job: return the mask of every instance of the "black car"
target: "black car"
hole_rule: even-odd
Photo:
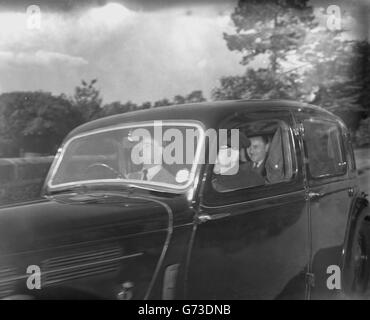
[[[48,299],[310,299],[356,297],[366,292],[370,268],[367,200],[358,188],[355,161],[348,130],[339,118],[319,107],[290,101],[272,101],[252,100],[194,104],[152,109],[103,118],[78,127],[67,136],[57,154],[45,182],[42,200],[0,208],[0,297],[8,299],[27,298]],[[144,166],[147,157],[156,158],[156,166]],[[231,161],[239,168],[232,174],[228,174]],[[150,141],[151,152],[145,154],[144,141]],[[263,148],[263,160],[258,159],[258,142]],[[222,166],[229,166],[222,175]]]

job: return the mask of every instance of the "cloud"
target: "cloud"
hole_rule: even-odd
[[[80,17],[79,22],[82,27],[87,28],[105,28],[107,32],[115,28],[124,26],[133,21],[136,15],[136,13],[117,3],[109,3],[102,7],[92,8],[88,10]]]
[[[61,53],[39,50],[35,52],[22,52],[4,51],[0,51],[0,64],[13,65],[20,66],[25,65],[48,66],[55,63],[59,63],[71,66],[79,66],[89,64],[86,60],[80,57],[76,57]]]
[[[151,101],[165,97],[170,98],[177,94],[186,94],[193,90],[203,90],[204,94],[208,95],[221,76],[241,73],[245,69],[239,64],[240,56],[228,50],[222,36],[223,32],[233,32],[230,16],[234,4],[202,5],[170,8],[153,11],[135,11],[117,3],[109,3],[105,5],[74,12],[42,12],[41,30],[28,30],[25,13],[15,12],[0,12],[0,83],[4,91],[19,90],[45,90],[70,94],[81,79],[98,78],[98,84],[106,102],[116,100],[141,102],[147,100]]]
[[[112,2],[115,3],[120,4],[129,8],[137,10],[149,11],[165,9],[171,7],[182,7],[190,5],[207,4],[216,4],[225,3],[225,0],[80,0],[76,1],[68,0],[39,0],[35,2],[42,7],[46,8],[50,11],[67,12],[77,11],[91,7],[102,7]],[[22,9],[31,4],[29,0],[2,0],[0,4],[0,8],[2,7],[8,9]],[[231,0],[232,2],[236,2],[236,0]]]

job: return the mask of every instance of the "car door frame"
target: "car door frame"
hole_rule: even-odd
[[[289,124],[292,139],[289,143],[295,158],[295,166],[294,171],[295,177],[291,180],[292,181],[274,184],[270,193],[263,197],[255,197],[255,199],[249,199],[242,201],[220,205],[209,206],[209,202],[204,201],[205,193],[208,191],[207,184],[212,175],[212,164],[206,164],[202,175],[200,179],[201,183],[199,190],[199,198],[197,202],[195,221],[197,222],[194,229],[193,240],[197,231],[198,225],[211,220],[217,220],[227,218],[230,214],[223,212],[225,207],[237,207],[249,203],[254,211],[259,206],[265,206],[268,201],[278,201],[288,195],[295,194],[300,197],[306,207],[306,195],[307,191],[304,182],[304,176],[302,152],[302,146],[300,141],[298,138],[298,133],[294,116],[290,109],[282,107],[277,110],[286,112],[286,115],[292,120]],[[304,297],[307,298],[308,285],[307,287],[309,270],[307,268],[305,278],[305,288],[306,286]],[[279,192],[278,190],[282,185],[291,187],[290,191]],[[262,189],[257,187],[254,193],[256,196]],[[214,213],[210,214],[207,209],[217,210]],[[192,243],[189,250],[189,255],[190,257],[193,243]],[[305,207],[305,215],[307,215],[308,211]],[[309,239],[307,239],[307,245],[309,245]]]
[[[351,222],[351,218],[354,206],[353,203],[355,199],[353,195],[355,191],[355,176],[353,173],[355,166],[349,152],[346,139],[349,138],[348,133],[343,123],[339,120],[322,112],[315,111],[311,114],[299,111],[294,113],[294,117],[299,129],[299,139],[302,146],[303,165],[303,169],[305,177],[305,186],[307,191],[306,196],[308,213],[310,224],[311,247],[310,252],[309,276],[310,280],[309,283],[308,298],[311,298],[312,290],[315,286],[316,277],[313,268],[314,256],[313,239],[314,235],[313,226],[313,206],[316,201],[322,201],[325,197],[335,193],[347,191],[350,197],[352,197],[347,216],[344,235],[342,253],[347,245],[348,231]],[[334,174],[326,176],[313,177],[310,172],[309,165],[309,158],[304,139],[305,134],[304,121],[311,120],[318,122],[323,122],[335,124],[340,132],[340,144],[342,159],[345,163],[345,172],[340,174]],[[342,256],[340,267],[340,270],[343,270],[343,265],[344,257]]]

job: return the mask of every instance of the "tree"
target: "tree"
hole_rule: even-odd
[[[240,0],[231,16],[237,32],[233,34],[223,33],[227,46],[231,51],[236,51],[242,54],[241,64],[246,66],[246,73],[240,76],[231,76],[222,78],[220,87],[214,90],[212,96],[216,99],[262,98],[296,98],[299,93],[299,85],[296,81],[299,75],[295,72],[287,72],[283,66],[289,58],[303,43],[308,32],[316,26],[312,7],[307,5],[308,0]],[[256,57],[265,62],[256,70],[252,70],[252,64],[256,62]]]
[[[185,96],[178,95],[174,96],[173,101],[165,98],[154,102],[153,104],[150,102],[144,102],[140,105],[136,105],[134,102],[129,101],[124,104],[118,101],[113,102],[105,105],[101,108],[99,114],[94,118],[102,117],[129,112],[131,111],[148,109],[158,107],[189,103],[193,103],[206,101],[201,90],[194,90],[189,94]]]
[[[316,26],[312,7],[307,5],[308,0],[239,0],[238,4],[231,16],[233,22],[236,28],[236,34],[231,34],[223,33],[228,47],[231,51],[236,50],[243,54],[241,65],[248,65],[259,55],[267,55],[269,61],[265,68],[274,75],[278,72],[281,67],[281,62],[286,60],[288,52],[298,49],[302,44],[308,31]]]
[[[358,63],[358,67],[361,71],[358,73],[362,86],[360,102],[364,109],[363,118],[370,117],[370,43],[367,41],[358,42],[357,51],[360,57],[357,61]]]
[[[299,52],[308,67],[306,67],[302,76],[302,88],[303,99],[323,107],[335,113],[341,117],[352,130],[356,129],[359,123],[361,117],[368,108],[370,95],[369,92],[369,43],[365,41],[361,41],[349,40],[341,37],[341,32],[332,32],[322,31],[310,35],[307,40],[305,45],[300,48]]]
[[[89,121],[98,118],[101,111],[102,98],[100,96],[100,91],[94,87],[97,82],[97,79],[93,79],[88,83],[82,79],[81,86],[76,86],[73,99],[73,103],[80,111],[83,117],[83,121]]]
[[[298,95],[296,83],[296,74],[292,73],[286,74],[282,74],[278,77],[277,77],[263,69],[255,70],[249,68],[244,76],[234,76],[224,77],[220,79],[221,86],[212,90],[212,95],[215,100],[255,99],[288,99]]]
[[[231,17],[236,29],[235,34],[224,34],[224,38],[229,49],[241,53],[242,57],[241,64],[246,66],[246,72],[239,76],[221,77],[220,86],[212,91],[212,96],[215,100],[244,98],[249,99],[290,98],[317,104],[339,115],[352,130],[357,128],[360,118],[367,114],[369,109],[370,88],[369,43],[349,40],[342,36],[343,30],[330,31],[326,28],[318,27],[312,9],[306,0],[240,0]],[[252,66],[264,60],[266,62],[256,70],[252,70]],[[294,66],[288,68],[289,63]]]
[[[155,102],[154,103],[153,107],[155,108],[157,107],[168,106],[173,104],[167,99],[161,99],[163,100],[159,100]]]
[[[173,99],[173,104],[177,105],[186,103],[186,97],[184,97],[180,95],[176,95]]]
[[[186,102],[189,103],[194,103],[203,102],[207,100],[203,97],[203,94],[201,90],[196,90],[194,91],[193,91],[189,94],[186,97]]]
[[[140,105],[142,106],[139,106],[139,109],[148,109],[152,108],[152,106],[151,102],[145,102]]]
[[[3,141],[8,142],[8,150],[9,154],[2,156],[17,156],[20,149],[31,152],[53,154],[63,139],[73,128],[82,123],[82,118],[80,113],[72,105],[70,101],[63,96],[53,96],[51,93],[38,91],[40,92],[15,92],[2,94],[0,97],[0,135]]]
[[[103,117],[118,114],[120,114],[135,110],[139,107],[138,106],[130,101],[129,101],[124,104],[118,101],[107,104],[105,105],[104,105],[99,114],[99,117]]]
[[[356,146],[362,147],[367,146],[365,147],[370,147],[370,117],[365,118],[367,119],[362,119],[360,122],[359,127],[356,133]]]

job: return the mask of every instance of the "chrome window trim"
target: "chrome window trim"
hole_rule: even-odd
[[[233,207],[237,207],[241,205],[253,205],[257,203],[264,202],[268,200],[272,200],[277,199],[284,198],[296,195],[302,194],[302,199],[304,199],[305,191],[302,185],[302,189],[297,190],[285,193],[282,193],[265,197],[254,199],[243,201],[230,203],[219,205],[215,205],[213,206],[202,203],[201,207],[205,209],[214,209],[212,210],[219,209]],[[225,218],[228,216],[224,216],[221,218]]]
[[[327,178],[335,178],[345,176],[348,172],[348,163],[345,150],[343,135],[343,131],[341,126],[339,122],[331,119],[325,119],[309,118],[302,121],[303,127],[306,122],[323,124],[324,125],[329,123],[335,126],[339,134],[338,136],[340,141],[339,142],[341,160],[338,164],[346,170],[340,173],[327,173],[316,176],[313,175],[310,168],[310,159],[308,155],[307,144],[304,152],[307,152],[305,156],[308,160],[307,166],[310,180],[312,181],[319,180]],[[303,138],[304,143],[306,144],[305,139]]]
[[[214,192],[216,192],[220,195],[226,194],[230,194],[235,192],[239,192],[243,190],[249,191],[258,188],[262,188],[268,186],[285,185],[297,181],[298,177],[299,170],[298,165],[297,152],[296,143],[295,143],[293,130],[291,125],[282,120],[276,119],[281,122],[282,122],[286,128],[288,136],[288,140],[286,141],[288,145],[289,150],[289,160],[291,168],[291,175],[289,180],[285,180],[274,183],[261,185],[257,185],[248,187],[233,189],[222,191],[221,192],[217,190],[212,186]],[[212,176],[213,174],[213,168],[212,170]]]
[[[51,169],[51,175],[47,182],[47,187],[51,190],[57,190],[64,187],[68,187],[81,184],[84,185],[93,185],[95,184],[100,185],[105,183],[129,186],[158,191],[158,188],[153,187],[160,187],[164,188],[170,192],[181,191],[185,191],[193,183],[199,163],[199,159],[202,153],[204,147],[205,133],[204,125],[200,121],[194,120],[150,120],[152,121],[135,122],[107,127],[93,130],[76,135],[65,142],[54,162]],[[111,179],[79,180],[72,182],[63,183],[54,185],[52,182],[57,170],[58,169],[63,158],[66,150],[70,143],[77,139],[87,136],[117,130],[131,128],[154,127],[159,124],[160,121],[164,127],[168,125],[193,127],[199,130],[200,133],[196,152],[194,162],[192,166],[187,184],[183,186],[176,186],[178,185],[164,183],[147,181],[144,182],[131,179]]]

